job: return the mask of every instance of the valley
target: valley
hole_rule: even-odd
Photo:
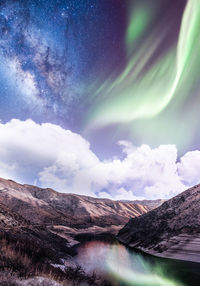
[[[103,286],[128,285],[171,286],[198,286],[199,276],[199,204],[199,196],[200,186],[193,187],[168,201],[129,201],[114,201],[106,199],[100,199],[72,194],[63,194],[50,189],[43,189],[29,185],[22,185],[10,180],[0,179],[0,246],[1,250],[0,267],[2,278],[7,271],[17,274],[16,285],[21,285],[22,281],[29,281],[34,278],[33,285],[43,285],[36,279],[46,279],[45,285],[82,285]],[[169,260],[165,258],[171,258],[180,260]]]

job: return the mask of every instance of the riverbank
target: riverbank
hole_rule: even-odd
[[[156,247],[152,248],[147,248],[135,245],[136,244],[131,244],[131,243],[127,245],[126,241],[122,241],[124,240],[120,238],[118,240],[123,244],[141,251],[147,254],[153,255],[157,257],[168,258],[174,259],[177,260],[188,261],[196,263],[200,263],[200,235],[196,235],[183,234],[176,236],[172,237],[168,240],[165,240]],[[159,246],[165,249],[163,252],[159,251]]]

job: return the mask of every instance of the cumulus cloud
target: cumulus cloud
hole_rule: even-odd
[[[194,152],[189,152],[184,155],[180,160],[180,163],[178,163],[178,172],[179,176],[184,184],[191,186],[199,183],[200,181],[200,151],[192,151]]]
[[[42,187],[50,187],[62,192],[67,192],[118,199],[128,199],[132,200],[138,198],[169,198],[189,187],[199,182],[198,176],[200,169],[200,151],[195,151],[185,154],[177,163],[177,150],[175,145],[162,145],[157,148],[152,149],[147,145],[143,145],[139,147],[132,146],[131,142],[123,141],[117,142],[121,147],[122,156],[105,161],[99,159],[91,149],[88,141],[78,134],[71,132],[51,123],[38,124],[31,120],[22,121],[14,119],[5,124],[0,123],[0,176],[13,179],[20,182],[25,183],[37,184]]]
[[[0,124],[0,175],[5,176],[6,173],[8,178],[9,177],[21,182],[27,182],[31,183],[35,182],[41,185],[47,184],[51,185],[51,178],[54,176],[55,181],[65,180],[65,185],[63,185],[63,190],[70,182],[74,175],[78,170],[85,169],[99,162],[98,159],[90,149],[89,143],[79,135],[74,133],[69,130],[65,130],[58,126],[47,123],[40,125],[31,120],[22,121],[14,119],[5,124]],[[53,186],[56,188],[56,181]],[[43,177],[46,172],[46,178]]]

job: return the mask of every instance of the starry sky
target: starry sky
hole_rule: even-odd
[[[87,109],[90,97],[89,88],[94,82],[97,76],[102,82],[113,69],[118,70],[123,60],[123,53],[122,36],[125,24],[124,15],[126,11],[125,4],[120,1],[75,0],[71,1],[54,0],[44,1],[40,0],[16,1],[9,0],[0,2],[0,55],[1,59],[0,70],[1,95],[0,100],[1,120],[5,122],[12,118],[26,119],[28,117],[32,118],[38,122],[53,122],[74,130],[82,129],[81,121]]]
[[[110,160],[116,157],[123,160],[124,154],[121,150],[122,145],[128,157],[130,144],[138,148],[144,144],[157,149],[161,145],[176,145],[178,160],[187,152],[199,150],[200,135],[199,128],[200,59],[199,55],[200,43],[200,4],[198,0],[56,0],[0,0],[0,117],[2,128],[14,119],[24,123],[29,119],[36,124],[51,124],[79,135],[89,142],[92,150],[99,160]]]

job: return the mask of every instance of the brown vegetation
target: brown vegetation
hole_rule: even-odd
[[[95,274],[91,275],[86,274],[84,270],[79,266],[75,267],[66,267],[61,270],[60,268],[56,268],[51,265],[50,260],[48,263],[49,255],[44,248],[36,245],[34,241],[29,241],[28,239],[22,240],[13,241],[13,237],[8,233],[0,233],[0,286],[10,286],[23,285],[21,281],[27,280],[32,278],[32,282],[27,285],[55,285],[54,282],[60,283],[60,285],[75,285],[80,285],[84,282],[84,285],[98,286],[109,285],[109,283],[105,281],[101,281]],[[44,284],[39,284],[36,277],[42,277],[50,280]]]

